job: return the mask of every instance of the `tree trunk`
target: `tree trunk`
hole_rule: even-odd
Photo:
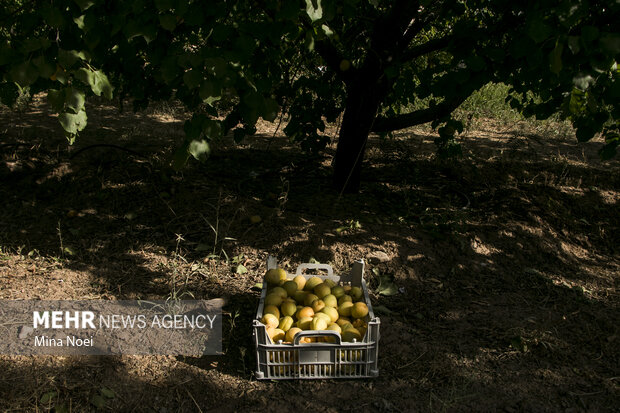
[[[361,167],[365,152],[367,139],[372,128],[383,93],[384,86],[377,82],[376,78],[369,80],[367,76],[360,76],[347,89],[347,101],[340,130],[335,159],[334,186],[340,193],[356,193],[360,189]]]

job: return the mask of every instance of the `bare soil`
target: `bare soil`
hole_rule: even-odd
[[[89,108],[89,127],[70,148],[44,102],[39,96],[25,112],[0,110],[0,299],[122,299],[183,297],[201,299],[227,297],[222,357],[0,357],[0,411],[92,411],[101,399],[102,389],[113,390],[100,409],[109,411],[202,412],[252,411],[403,412],[423,411],[578,412],[615,411],[620,399],[620,213],[620,166],[617,160],[602,162],[597,155],[601,141],[580,144],[561,127],[542,130],[528,123],[504,124],[483,120],[461,137],[464,153],[461,159],[443,161],[434,157],[433,135],[425,128],[409,130],[387,140],[370,138],[360,195],[341,195],[331,190],[330,177],[334,145],[321,155],[305,155],[270,124],[262,125],[257,136],[238,145],[226,140],[214,144],[211,158],[204,164],[193,162],[179,174],[168,168],[170,153],[182,138],[183,112],[172,105],[141,113],[123,113],[102,103]],[[291,269],[312,259],[330,264],[339,272],[348,271],[354,261],[380,250],[388,255],[389,261],[367,265],[371,299],[381,319],[380,376],[374,380],[262,382],[255,379],[256,360],[251,328],[259,293],[252,287],[263,278],[267,255],[275,255]],[[390,277],[398,288],[398,295],[378,295],[378,274]],[[233,256],[249,270],[237,275]],[[249,216],[260,215],[260,224],[251,224]]]

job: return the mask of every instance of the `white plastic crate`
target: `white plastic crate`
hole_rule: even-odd
[[[367,287],[363,277],[364,271],[364,261],[360,260],[355,262],[350,273],[340,276],[334,275],[332,267],[326,264],[316,264],[304,263],[298,267],[295,275],[302,275],[307,279],[314,276],[346,285],[362,287],[365,302],[369,310],[366,336],[359,342],[343,342],[338,332],[327,330],[314,330],[302,331],[296,335],[294,343],[273,343],[266,333],[266,326],[259,321],[262,318],[265,298],[267,294],[267,286],[264,282],[256,316],[253,322],[253,335],[255,339],[257,354],[257,366],[256,375],[257,379],[279,380],[286,379],[303,379],[366,378],[378,376],[378,349],[380,320],[375,316],[369,299]],[[318,342],[300,343],[301,337],[324,337],[329,335],[335,339],[335,343]],[[277,267],[277,260],[273,257],[268,257],[267,270]],[[304,270],[325,270],[328,274],[310,273],[302,274]]]

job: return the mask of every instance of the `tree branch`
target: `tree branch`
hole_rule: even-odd
[[[379,133],[384,132],[389,132],[402,129],[429,122],[440,118],[450,114],[468,98],[470,94],[466,94],[458,97],[448,102],[445,101],[435,106],[390,118],[381,117],[377,117],[374,123],[371,131]]]
[[[424,13],[419,12],[424,9],[420,7],[418,2],[418,9],[417,13],[418,15],[412,25],[411,23],[404,33],[399,43],[401,49],[405,50],[418,33],[420,33],[427,24],[431,20],[435,17],[435,15],[432,10],[426,11],[426,9]]]
[[[414,47],[404,52],[402,56],[402,62],[407,62],[413,60],[418,57],[429,53],[435,51],[448,47],[455,37],[452,35],[448,35],[448,36],[440,38],[430,40],[423,44]]]
[[[378,52],[383,52],[389,55],[399,51],[399,47],[403,47],[402,42],[402,33],[407,31],[410,23],[417,13],[419,8],[419,2],[408,0],[396,0],[388,13],[382,18],[377,19],[373,29],[373,33],[371,37],[371,48]]]
[[[329,68],[335,72],[345,84],[352,80],[355,70],[352,66],[346,71],[342,71],[340,68],[340,63],[344,58],[340,53],[330,42],[323,40],[315,42],[315,49]]]

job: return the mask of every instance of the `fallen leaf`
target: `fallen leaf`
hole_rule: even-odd
[[[57,392],[55,391],[51,391],[42,395],[40,402],[42,404],[48,404],[57,396]]]
[[[101,394],[105,397],[110,399],[115,397],[115,395],[114,391],[106,387],[102,387],[101,390]]]

